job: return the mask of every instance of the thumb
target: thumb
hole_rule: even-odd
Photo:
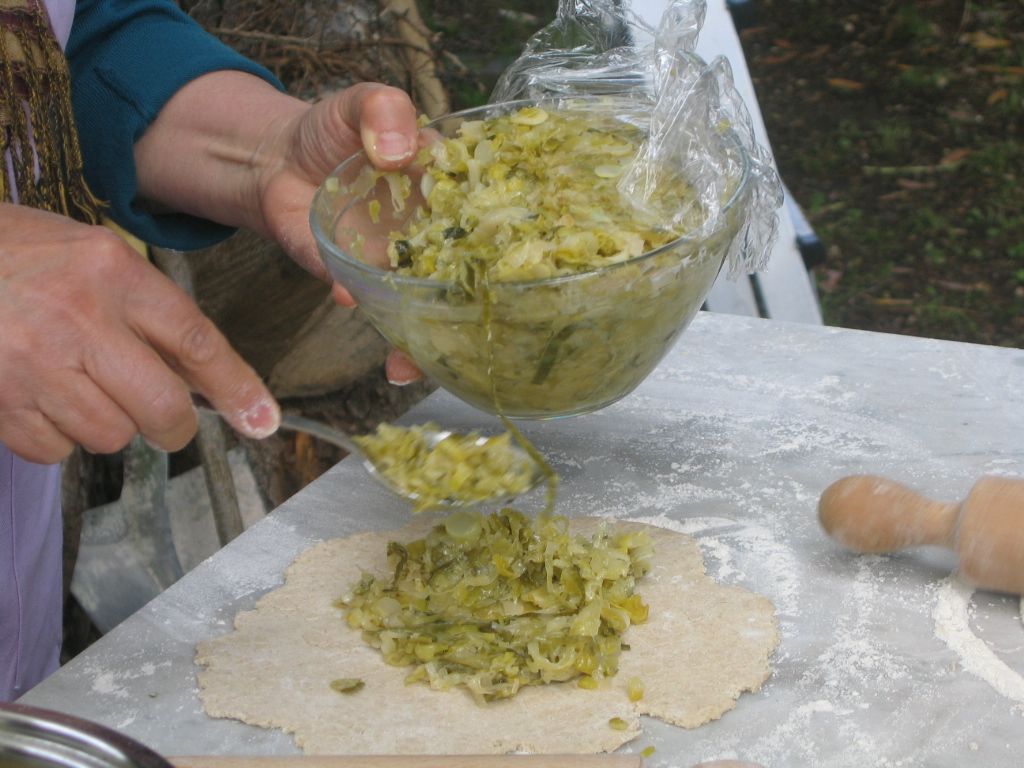
[[[316,148],[318,170],[321,177],[333,170],[343,159],[362,148],[366,150],[373,165],[385,170],[392,170],[403,166],[414,156],[417,145],[416,111],[408,95],[399,89],[377,83],[361,83],[331,95],[314,109],[310,126],[312,146]]]
[[[392,384],[398,386],[405,386],[413,383],[423,378],[423,374],[413,361],[401,352],[393,349],[387,357],[385,368],[387,380]]]

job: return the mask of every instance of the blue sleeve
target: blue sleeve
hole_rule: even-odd
[[[209,246],[231,235],[232,229],[205,219],[179,213],[151,214],[137,202],[137,180],[132,147],[175,92],[190,81],[210,71],[231,69],[255,74],[279,88],[283,87],[268,71],[221,43],[171,2],[160,0],[79,0],[67,52],[71,72],[73,104],[84,161],[85,176],[94,193],[110,205],[109,216],[126,229],[152,245],[185,250]]]

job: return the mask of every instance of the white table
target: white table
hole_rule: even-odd
[[[822,317],[816,291],[797,245],[797,231],[794,215],[803,216],[793,209],[796,205],[786,189],[786,206],[779,213],[779,232],[767,267],[753,276],[730,281],[723,271],[706,299],[707,308],[714,312],[765,317],[780,320],[821,324]],[[740,40],[725,0],[707,0],[705,21],[698,38],[696,52],[708,62],[722,55],[729,61],[736,87],[750,113],[755,133],[760,143],[771,152],[771,146]],[[649,25],[657,27],[670,0],[630,0],[630,8]],[[760,295],[760,306],[755,295],[755,286]]]
[[[1017,599],[969,591],[948,578],[952,558],[936,551],[861,558],[838,550],[819,530],[814,512],[821,489],[842,475],[865,472],[889,475],[937,498],[960,499],[981,473],[1024,476],[1024,352],[702,312],[662,364],[637,391],[613,406],[586,417],[521,425],[563,476],[559,507],[564,514],[641,518],[696,535],[713,576],[767,594],[776,604],[782,635],[773,675],[760,693],[744,695],[735,710],[699,730],[685,731],[645,719],[642,743],[657,746],[651,766],[685,766],[707,759],[735,756],[773,766],[898,766],[1019,768],[1024,740],[1024,633]],[[196,641],[228,631],[233,615],[279,584],[284,566],[313,542],[365,529],[399,527],[409,512],[378,489],[355,463],[346,459],[24,697],[23,702],[68,711],[115,727],[165,753],[293,753],[294,745],[284,734],[205,717],[196,696],[193,651]],[[414,409],[407,421],[434,419],[457,428],[497,426],[494,421],[441,391]],[[541,499],[530,496],[523,508],[538,509]]]

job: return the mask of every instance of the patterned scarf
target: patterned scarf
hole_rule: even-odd
[[[15,189],[21,204],[62,214],[84,222],[98,223],[103,205],[89,190],[83,176],[81,154],[72,110],[67,62],[51,29],[42,0],[0,0],[0,201],[12,202]]]

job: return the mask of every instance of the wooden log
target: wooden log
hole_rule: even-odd
[[[197,302],[245,359],[258,371],[278,398],[321,395],[347,387],[382,365],[389,346],[358,312],[333,304],[328,286],[302,270],[275,244],[249,231],[242,231],[212,248],[186,253]]]
[[[428,29],[419,13],[415,0],[384,0],[382,7],[385,12],[395,16],[398,36],[409,44],[401,53],[402,59],[409,74],[414,100],[424,113],[433,118],[439,117],[451,111],[448,93],[438,77],[435,57],[433,53]]]

